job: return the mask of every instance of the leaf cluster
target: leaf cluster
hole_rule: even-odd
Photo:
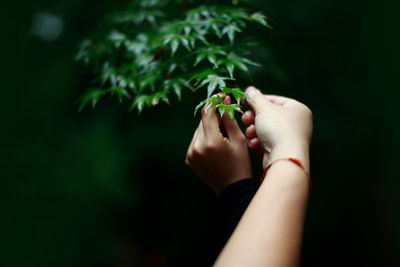
[[[79,111],[89,104],[94,107],[103,96],[110,95],[116,96],[121,103],[125,99],[132,102],[131,109],[136,109],[140,112],[146,107],[154,106],[162,102],[169,103],[173,95],[180,100],[184,89],[191,91],[205,89],[208,97],[196,107],[196,111],[208,102],[217,108],[221,114],[227,113],[232,117],[235,110],[241,112],[240,101],[248,97],[236,85],[236,78],[238,70],[250,76],[248,65],[260,66],[247,57],[249,43],[244,42],[246,26],[253,22],[269,28],[267,17],[260,12],[252,13],[237,4],[243,4],[246,0],[216,1],[207,5],[202,5],[202,1],[160,0],[134,0],[121,11],[115,11],[107,17],[107,32],[94,40],[84,40],[78,52],[76,58],[89,66],[95,75],[94,85],[81,97]],[[230,105],[222,104],[221,96],[216,93],[233,95],[237,102]]]

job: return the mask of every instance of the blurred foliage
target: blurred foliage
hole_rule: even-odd
[[[85,109],[78,115],[74,103],[94,77],[74,61],[81,40],[106,28],[104,18],[118,6],[123,6],[126,0],[23,0],[3,2],[0,9],[2,33],[0,74],[2,78],[0,199],[1,267],[41,266],[209,266],[215,256],[215,233],[216,200],[212,193],[184,164],[185,153],[198,123],[191,111],[206,94],[199,90],[172,106],[159,105],[138,115],[125,112],[131,105],[125,101],[121,105],[108,96],[98,103],[96,110]],[[258,40],[261,45],[251,48],[252,57],[264,67],[251,69],[254,84],[265,92],[296,98],[313,109],[315,127],[312,148],[312,167],[313,189],[306,222],[301,266],[399,266],[400,244],[399,180],[398,161],[400,128],[398,62],[399,2],[305,0],[255,0],[248,2],[253,8],[271,17],[274,30],[269,32],[255,25],[246,29],[246,34]],[[254,176],[259,177],[261,170],[260,159],[253,155]],[[245,76],[244,72],[237,72],[238,80]]]
[[[93,108],[102,97],[109,94],[117,97],[120,102],[124,99],[132,99],[131,109],[137,108],[140,113],[145,106],[154,106],[162,102],[169,104],[172,92],[180,101],[184,87],[193,91],[202,88],[207,88],[207,99],[220,111],[221,115],[226,112],[233,117],[233,111],[241,111],[240,102],[231,106],[222,104],[213,93],[217,90],[221,92],[228,88],[237,86],[235,71],[235,67],[250,76],[247,65],[260,66],[246,57],[254,43],[249,41],[243,33],[237,38],[238,33],[245,32],[248,23],[254,22],[269,28],[266,17],[261,12],[251,13],[236,4],[248,1],[212,1],[204,5],[204,1],[148,0],[131,0],[123,8],[113,12],[106,18],[106,26],[101,29],[100,37],[94,40],[88,39],[83,42],[76,58],[88,65],[95,74],[95,88],[91,88],[81,97],[79,110],[83,109],[87,104],[91,104]],[[243,92],[240,97],[248,98]],[[196,110],[205,104],[205,100]]]

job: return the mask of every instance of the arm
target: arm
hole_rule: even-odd
[[[252,178],[251,166],[247,142],[236,121],[232,119],[226,114],[221,118],[216,113],[214,108],[206,113],[207,107],[202,109],[202,119],[195,133],[187,153],[186,164],[206,183],[212,188],[218,196],[218,206],[219,214],[216,219],[216,227],[222,227],[219,230],[222,243],[219,250],[225,245],[257,190],[259,185],[258,181]],[[225,97],[225,104],[230,104],[230,97]],[[219,239],[214,236],[213,239]]]
[[[298,266],[304,220],[309,193],[309,187],[306,175],[303,170],[293,163],[286,161],[278,161],[270,168],[264,181],[242,218],[238,226],[217,260],[214,266]],[[255,113],[245,114],[243,120],[249,127],[247,134],[250,139],[250,145],[254,149],[264,149],[265,153],[264,160],[264,167],[275,159],[292,157],[300,159],[308,172],[309,170],[309,145],[312,129],[312,118],[310,110],[299,102],[285,98],[273,96],[264,96],[259,91],[252,88],[247,91],[251,98],[249,104],[253,109]]]

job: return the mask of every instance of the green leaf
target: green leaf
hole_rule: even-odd
[[[210,69],[206,68],[208,69],[204,69],[198,72],[193,73],[190,79],[189,78],[189,82],[196,80],[195,86],[196,86],[202,81],[208,77],[210,75],[217,75],[217,74],[214,70]]]
[[[191,46],[195,46],[193,42],[194,38],[189,36],[177,34],[170,34],[170,33],[163,37],[163,46],[170,45],[171,49],[172,56],[174,56],[179,47],[180,44],[186,48],[190,53],[191,49],[192,51]]]
[[[96,108],[95,107],[100,98],[104,96],[104,95],[108,92],[99,88],[91,88],[93,89],[89,89],[89,91],[81,97],[80,102],[79,100],[80,104],[78,110],[78,112],[81,112],[86,105],[90,103],[91,103],[92,108]]]
[[[229,64],[229,62],[226,66],[230,76],[230,78],[233,78],[234,68],[235,68],[234,64]]]
[[[195,42],[198,40],[202,42],[203,44],[208,45],[209,45],[209,43],[204,36],[204,33],[196,33],[191,36],[191,43],[192,47],[195,47]]]
[[[196,115],[197,111],[205,105],[209,99],[208,98],[204,100],[199,103],[196,107],[194,112],[194,116]]]
[[[242,62],[248,65],[252,65],[257,67],[261,67],[262,66],[258,63],[250,60],[246,58],[242,57]]]
[[[149,96],[147,103],[149,105],[154,106],[158,105],[161,101],[167,102],[165,103],[169,104],[168,94],[168,90],[162,90],[164,91],[155,92],[154,94],[150,95]]]
[[[208,84],[207,89],[207,96],[210,97],[217,87],[222,88],[226,86],[225,80],[227,80],[230,78],[222,77],[221,77],[217,75],[208,75],[207,79],[203,80],[203,81],[200,86],[204,86],[204,85]]]
[[[241,70],[247,73],[249,72],[247,67],[244,62],[244,58],[237,55],[233,53],[232,53],[228,55],[227,59],[230,63],[234,65]]]
[[[230,118],[233,119],[234,117],[234,111],[231,109],[226,109],[226,111],[227,111]]]
[[[211,98],[209,102],[209,104],[207,108],[207,112],[208,112],[214,107],[217,105],[217,102],[215,98]]]
[[[237,104],[225,105],[227,104],[219,104],[215,106],[218,110],[221,116],[222,117],[225,112],[226,112],[232,120],[234,117],[234,112],[236,111],[242,113],[243,113],[240,106]]]
[[[221,32],[219,28],[218,23],[214,22],[213,21],[210,25],[212,29],[213,29],[215,33],[218,37],[219,38],[221,38],[223,34]]]
[[[267,21],[268,17],[264,15],[260,12],[257,12],[253,14],[249,17],[250,22],[251,21],[253,21],[258,23],[266,27],[271,29],[271,27],[268,23]]]
[[[115,47],[120,47],[123,42],[127,40],[127,38],[125,34],[120,32],[117,30],[112,30],[109,35],[108,38],[109,40],[113,42]]]
[[[111,95],[116,95],[120,103],[121,103],[124,97],[126,98],[130,98],[131,97],[127,90],[125,88],[121,87],[112,87],[107,90]]]
[[[171,43],[171,50],[173,56],[176,52],[179,46],[179,41],[175,39],[175,41],[174,39]]]
[[[88,64],[90,60],[91,54],[90,56],[90,52],[89,52],[93,45],[91,40],[87,39],[81,43],[81,44],[78,52],[75,58],[75,60],[79,61],[83,61],[86,64]]]
[[[174,63],[171,63],[169,66],[168,71],[168,75],[170,75],[178,68],[178,64]]]
[[[139,113],[141,113],[145,106],[149,106],[148,107],[157,105],[162,101],[168,104],[169,104],[168,93],[170,92],[167,90],[163,90],[147,95],[140,95],[136,97],[131,106],[130,111],[131,111],[136,108],[137,108]]]
[[[217,60],[215,55],[209,55],[207,58],[211,64],[212,63],[214,66],[214,68],[218,68],[218,65]]]
[[[216,96],[209,97],[198,104],[195,109],[194,115],[196,115],[197,111],[201,108],[207,103],[209,103],[209,105],[207,107],[207,112],[209,112],[212,108],[217,106],[218,104],[223,102],[223,100],[221,96],[219,95],[214,95]]]
[[[225,26],[222,31],[222,35],[227,34],[228,37],[231,43],[233,44],[235,37],[235,33],[237,32],[241,32],[241,29],[235,24],[230,24],[226,26]]]
[[[238,103],[240,103],[242,99],[248,99],[249,97],[248,95],[239,88],[231,88],[225,87],[223,88],[222,89],[222,93],[225,94],[232,94]]]
[[[193,66],[197,66],[206,56],[205,54],[199,54],[196,58],[196,60]]]
[[[216,96],[218,102],[221,103],[223,103],[223,100],[221,96],[219,95]]]
[[[136,98],[133,102],[131,106],[130,111],[131,111],[136,108],[140,114],[143,110],[145,106],[148,99],[148,96],[146,95],[142,95],[137,97]]]
[[[187,37],[190,33],[191,33],[192,29],[191,27],[187,26],[184,27],[184,32]]]
[[[203,59],[207,58],[210,63],[215,67],[213,68],[218,68],[218,65],[217,56],[226,56],[226,53],[222,47],[216,46],[211,46],[207,48],[198,49],[197,52],[198,55],[196,59],[195,66],[200,63]]]
[[[233,75],[234,69],[236,67],[244,72],[249,75],[249,70],[247,66],[245,65],[249,65],[260,66],[260,65],[248,59],[238,55],[232,52],[225,58],[219,60],[218,62],[219,66],[221,64],[225,65],[226,68],[232,79]]]
[[[181,100],[181,95],[182,87],[176,85],[175,84],[173,88],[174,90],[174,91],[178,98],[178,100]]]
[[[222,118],[225,112],[225,108],[222,106],[218,106],[218,110],[220,114],[221,118]]]
[[[155,90],[155,86],[157,81],[160,79],[161,79],[161,74],[156,72],[154,73],[146,73],[146,75],[141,77],[139,84],[139,92],[143,92],[146,88],[150,88],[153,92]]]
[[[183,79],[179,78],[173,78],[175,79],[166,80],[164,83],[164,91],[170,92],[169,91],[172,89],[174,91],[178,98],[178,100],[181,100],[181,94],[183,87],[187,87],[190,88],[190,87],[187,81]]]
[[[191,50],[190,44],[189,40],[184,37],[181,37],[180,40],[183,46],[190,52]]]
[[[116,70],[112,67],[110,67],[110,65],[106,63],[107,64],[104,64],[103,68],[100,75],[101,81],[101,85],[103,86],[114,77],[114,80],[116,75]]]
[[[132,40],[134,41],[128,40],[127,39],[124,43],[128,51],[133,53],[137,56],[143,55],[143,53],[148,52],[149,48],[149,37],[145,34],[142,33],[137,35],[136,39]]]

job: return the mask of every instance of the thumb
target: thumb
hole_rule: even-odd
[[[222,123],[227,135],[228,135],[229,139],[234,140],[236,140],[244,136],[237,123],[235,119],[233,117],[233,119],[226,113],[225,113],[222,118]],[[224,100],[224,104],[229,105],[231,104],[231,101],[230,96],[226,96]]]
[[[248,88],[247,88],[246,92],[249,96],[249,99],[247,100],[247,104],[254,110],[256,114],[260,113],[263,110],[272,106],[272,104],[259,90],[254,87],[250,87]]]

